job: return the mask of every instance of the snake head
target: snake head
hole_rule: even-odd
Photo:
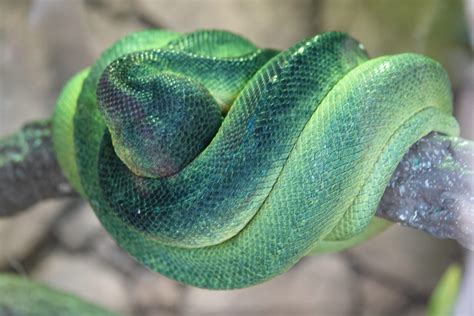
[[[167,177],[179,172],[207,146],[217,131],[222,121],[222,116],[219,106],[210,93],[201,83],[184,76],[160,70],[157,65],[153,67],[154,60],[148,60],[140,58],[132,59],[126,57],[117,60],[107,67],[103,73],[98,85],[97,96],[98,105],[111,136],[114,149],[117,155],[135,175],[146,177]]]

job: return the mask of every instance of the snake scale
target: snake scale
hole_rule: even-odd
[[[102,224],[122,248],[147,267],[173,279],[194,286],[215,289],[241,288],[260,283],[282,273],[308,254],[342,249],[367,238],[385,227],[386,223],[374,219],[374,214],[387,184],[398,163],[411,145],[432,131],[450,135],[458,135],[458,124],[452,116],[452,97],[449,78],[440,64],[426,57],[409,53],[369,59],[363,45],[344,33],[330,31],[302,41],[284,51],[258,48],[246,39],[229,32],[213,30],[204,30],[183,34],[161,30],[146,30],[124,37],[103,53],[93,65],[74,76],[65,86],[59,98],[53,118],[53,140],[60,165],[71,184],[91,205]]]

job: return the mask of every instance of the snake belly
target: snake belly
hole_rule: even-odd
[[[91,205],[102,224],[122,248],[147,267],[176,280],[194,286],[215,289],[241,288],[260,283],[287,270],[305,255],[313,252],[341,249],[364,239],[384,225],[373,219],[378,204],[392,173],[410,146],[432,131],[453,135],[458,133],[458,126],[452,115],[452,97],[449,79],[441,64],[417,54],[403,54],[369,59],[362,45],[345,33],[327,32],[302,41],[285,51],[258,48],[247,40],[230,32],[203,30],[184,35],[155,29],[132,34],[120,40],[102,54],[95,64],[74,76],[61,93],[53,120],[53,137],[59,162],[71,184]]]

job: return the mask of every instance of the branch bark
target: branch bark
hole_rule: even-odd
[[[55,156],[54,151],[51,134],[51,121],[39,121],[26,124],[20,131],[14,134],[0,140],[0,216],[12,215],[31,206],[40,201],[51,198],[55,198],[68,197],[77,195],[70,186],[62,173]]]
[[[455,137],[448,137],[433,133],[423,138],[411,147],[398,166],[394,173],[379,205],[377,215],[384,218],[413,228],[422,230],[440,239],[455,239],[466,248],[474,249],[474,142]]]

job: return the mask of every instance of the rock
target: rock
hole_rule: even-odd
[[[92,246],[93,250],[95,256],[103,261],[108,263],[110,266],[124,274],[131,274],[137,270],[137,267],[142,267],[141,264],[137,263],[128,253],[121,249],[108,233],[104,230],[102,230],[97,238],[92,242]]]
[[[133,3],[129,0],[85,0],[85,6],[96,11],[103,11],[103,13],[114,18],[120,19],[124,18],[128,18],[129,16],[133,15]]]
[[[411,229],[395,225],[377,237],[349,250],[362,269],[368,271],[372,271],[376,274],[382,274],[411,287],[416,291],[420,291],[428,295],[434,287],[442,274],[455,257],[459,257],[460,249],[456,242],[445,240],[438,240],[422,232]]]
[[[47,45],[40,40],[40,33],[29,26],[28,17],[28,3],[24,1],[1,1],[2,6],[0,10],[2,13],[0,27],[2,38],[0,42],[0,80],[1,84],[0,97],[0,136],[16,131],[25,121],[49,116],[45,104],[49,105],[48,110],[52,109],[52,98],[48,92],[52,75],[46,63]]]
[[[314,35],[316,26],[316,21],[315,17],[318,11],[318,4],[311,0],[300,0],[297,5],[290,1],[263,0],[258,2],[251,0],[210,1],[202,0],[189,1],[183,0],[137,0],[135,6],[138,14],[160,26],[182,32],[189,32],[198,29],[223,29],[235,32],[246,36],[260,46],[267,46],[277,48],[286,48],[306,37]]]
[[[154,272],[144,269],[136,268],[137,272],[132,275],[133,280],[129,282],[129,291],[132,299],[137,309],[150,311],[151,310],[168,310],[177,309],[182,303],[184,286],[172,280],[166,278]]]
[[[394,3],[388,0],[360,2],[356,0],[338,1],[322,0],[322,11],[319,16],[319,22],[321,26],[321,31],[336,30],[347,32],[362,42],[371,56],[376,56],[406,52],[414,52],[426,55],[440,62],[448,70],[450,79],[454,86],[460,83],[462,72],[466,65],[472,58],[467,45],[467,39],[459,35],[468,33],[464,19],[465,11],[462,0],[453,0],[449,2],[439,2],[427,0],[419,0],[414,2]]]
[[[185,286],[184,286],[157,273],[149,270],[143,266],[136,264],[133,270],[120,274],[124,282],[126,282],[129,299],[132,304],[132,315],[141,316],[153,316],[157,315],[170,316],[179,314],[180,307],[183,301]]]
[[[87,247],[93,238],[97,236],[104,230],[102,226],[93,211],[87,203],[83,201],[79,207],[59,222],[54,232],[56,236],[64,246],[71,250],[76,250]]]
[[[45,62],[49,72],[51,72],[51,78],[49,82],[50,88],[48,92],[52,93],[54,100],[66,82],[73,74],[86,67],[92,62],[92,57],[88,43],[89,37],[83,4],[79,1],[57,0],[34,0],[29,11],[28,18],[29,26],[38,32],[39,39],[46,48]],[[54,106],[54,101],[50,106]]]
[[[116,41],[127,34],[144,29],[145,25],[137,19],[130,1],[126,0],[115,1],[105,0],[87,0],[84,5],[87,24],[90,35],[88,43],[92,51],[92,55],[96,58],[106,49],[112,45]]]
[[[53,222],[61,212],[68,204],[64,201],[46,201],[37,205],[32,209],[19,214],[13,217],[0,218],[0,268],[5,268],[20,261],[30,254],[42,241],[49,232],[50,227]]]
[[[438,60],[448,69],[451,80],[456,84],[461,79],[459,75],[470,58],[469,52],[466,48],[466,39],[459,35],[467,32],[463,19],[463,0],[454,0],[449,3],[426,0],[394,5],[389,1],[360,3],[356,0],[337,1],[321,0],[299,0],[296,6],[294,2],[281,0],[263,0],[259,1],[245,0],[212,1],[204,0],[187,1],[183,0],[136,0],[135,7],[137,14],[142,20],[151,21],[151,26],[167,28],[178,31],[186,32],[204,28],[214,28],[230,30],[247,36],[258,45],[284,49],[303,39],[324,31],[344,31],[359,39],[369,50],[371,56],[399,53],[406,51],[422,53]]]
[[[267,313],[274,315],[350,315],[353,308],[354,289],[356,278],[347,263],[338,255],[327,255],[318,257],[309,257],[303,260],[288,272],[272,280],[257,286],[245,289],[226,291],[212,291],[194,288],[188,288],[183,308],[185,315],[197,315],[248,314],[257,311],[262,314]]]
[[[0,136],[16,131],[24,122],[49,117],[55,104],[60,89],[68,78],[90,62],[86,38],[83,32],[81,20],[80,2],[76,1],[37,0],[35,1],[2,1],[0,31],[2,38],[0,42],[0,66],[1,70],[0,79],[1,83],[0,98]]]
[[[403,316],[426,316],[426,308],[424,307],[417,306],[411,308],[403,314],[405,315]],[[469,315],[464,315],[467,316]]]
[[[128,296],[127,285],[120,274],[116,271],[96,258],[88,255],[74,254],[69,254],[63,251],[56,251],[44,259],[32,272],[32,277],[49,285],[54,288],[74,294],[81,298],[109,309],[113,311],[122,312],[128,312],[130,309],[130,303]]]
[[[367,278],[361,278],[360,282],[360,286],[362,290],[362,305],[364,309],[363,316],[371,316],[393,314],[402,306],[407,303],[406,297],[401,293],[396,290]]]

